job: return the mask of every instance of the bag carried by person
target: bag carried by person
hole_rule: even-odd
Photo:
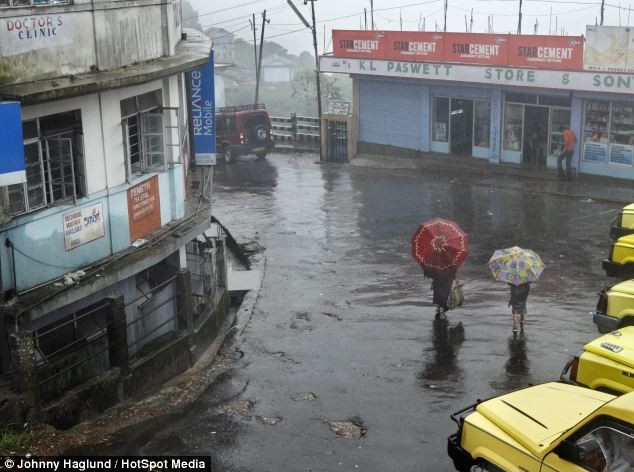
[[[454,282],[447,301],[447,304],[449,311],[463,305],[464,298],[463,287],[464,283],[456,280]]]

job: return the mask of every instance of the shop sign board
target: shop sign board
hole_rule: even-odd
[[[587,141],[586,140],[584,148],[584,160],[592,162],[603,163],[607,162],[607,149],[608,147],[607,143],[602,143]]]
[[[208,63],[187,73],[188,89],[191,113],[194,147],[194,158],[196,165],[216,165],[216,129],[215,106],[214,77],[214,53],[212,49]]]
[[[583,70],[584,39],[582,36],[557,36],[535,35],[509,35],[508,60],[507,65],[512,66],[564,70]]]
[[[23,136],[21,106],[20,102],[0,102],[0,126],[2,130],[0,134],[0,149],[2,149],[2,159],[0,159],[0,186],[6,186],[14,184],[20,184],[26,182],[25,160]]]
[[[532,69],[533,70],[515,68],[438,63],[429,63],[398,61],[358,59],[346,59],[328,56],[322,56],[320,62],[320,72],[356,74],[371,76],[392,77],[416,79],[439,80],[450,82],[456,82],[541,88],[626,94],[634,94],[634,75],[596,73],[580,71],[567,71]]]
[[[444,58],[444,33],[438,32],[399,32],[387,32],[387,53],[384,58],[390,59],[414,61],[442,61]]]
[[[75,43],[75,14],[54,14],[52,15],[33,15],[0,19],[0,53],[4,56],[10,56],[36,50],[69,45]]]
[[[105,233],[103,210],[103,205],[101,202],[63,215],[63,230],[64,234],[65,250],[68,251],[87,243],[104,237]]]
[[[334,56],[344,58],[389,59],[393,60],[414,61],[445,62],[460,64],[473,64],[541,68],[561,70],[583,70],[583,36],[517,35],[501,34],[383,31],[333,30]]]
[[[129,222],[130,230],[130,239],[132,243],[138,239],[143,238],[160,228],[161,224],[160,207],[160,198],[158,176],[154,176],[140,183],[129,188],[127,192]]]
[[[445,42],[445,49],[444,59],[446,62],[475,64],[482,64],[499,65],[503,66],[508,64],[508,35],[483,34],[479,33],[446,33],[444,38]]]
[[[634,146],[612,143],[610,147],[610,163],[621,164],[632,166],[633,162],[634,150]]]
[[[335,56],[348,57],[386,57],[387,43],[387,39],[384,31],[368,30],[333,30],[333,51]]]
[[[584,57],[584,70],[621,73],[634,73],[634,31],[630,27],[607,26],[594,25],[586,27],[586,41]]]

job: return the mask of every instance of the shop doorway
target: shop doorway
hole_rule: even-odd
[[[548,141],[549,111],[549,107],[533,106],[526,105],[524,112],[524,126],[523,133],[524,139],[522,151],[522,163],[537,167],[546,167],[547,163]]]
[[[450,124],[450,154],[462,155],[471,157],[472,153],[473,139],[473,100],[459,99],[451,99]]]

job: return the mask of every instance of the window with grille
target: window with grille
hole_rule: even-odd
[[[165,171],[167,167],[165,141],[165,120],[162,105],[161,89],[126,99],[121,102],[122,125],[126,154],[126,167],[129,182],[136,175],[144,173]]]
[[[85,165],[81,113],[79,109],[67,112],[50,115],[23,122],[23,128],[25,159],[26,183],[7,186],[11,213],[16,215],[33,211],[48,206],[73,202],[86,195],[86,186]]]

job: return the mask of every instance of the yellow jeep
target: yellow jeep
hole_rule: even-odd
[[[617,395],[634,391],[634,325],[604,335],[585,345],[582,352],[573,358],[564,368],[562,372],[562,380],[568,380],[577,384]]]
[[[634,234],[630,234],[619,238],[619,239],[612,243],[609,258],[603,261],[603,267],[609,277],[617,277],[623,279],[627,279],[634,278]]]
[[[614,221],[611,227],[610,234],[613,240],[616,240],[625,235],[634,234],[634,203],[623,208],[623,209]]]
[[[593,320],[597,327],[599,332],[603,334],[627,326],[634,326],[634,280],[629,280],[615,285],[599,292],[599,301],[597,305],[597,309],[593,316]]]
[[[473,470],[499,471],[544,472],[630,471],[634,469],[634,392],[618,396],[582,387],[559,382],[552,382],[519,390],[477,403],[453,414],[452,418],[458,425],[458,431],[448,438],[448,452],[457,471],[466,472]]]

